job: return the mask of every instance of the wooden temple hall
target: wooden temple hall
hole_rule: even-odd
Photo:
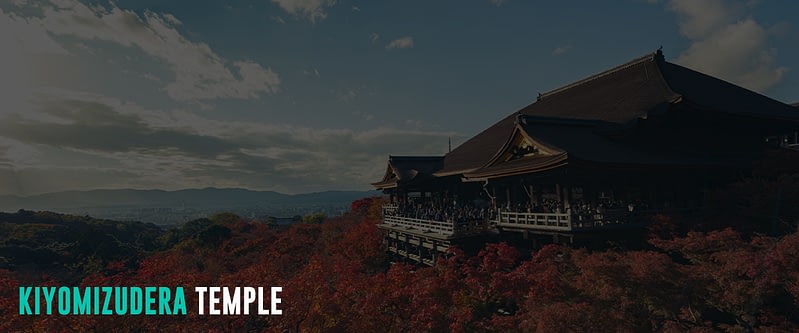
[[[389,196],[380,227],[385,230],[388,249],[398,256],[429,265],[451,245],[483,244],[488,237],[513,238],[534,247],[541,242],[572,243],[609,236],[642,227],[651,213],[685,210],[701,205],[703,190],[728,183],[751,174],[753,165],[772,150],[794,151],[799,143],[799,109],[721,80],[666,61],[659,51],[538,96],[535,102],[507,116],[443,156],[390,156],[384,177],[373,185]]]

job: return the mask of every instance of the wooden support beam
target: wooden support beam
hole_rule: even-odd
[[[557,183],[555,184],[556,190],[556,194],[559,201],[562,199],[561,192],[561,187],[559,183]]]
[[[492,207],[493,209],[497,209],[497,202],[496,198],[497,194],[496,187],[494,186],[492,186],[492,196],[491,201],[492,199]]]

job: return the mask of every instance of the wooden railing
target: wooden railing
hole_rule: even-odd
[[[584,229],[592,229],[628,225],[637,222],[641,214],[635,214],[622,209],[615,211],[609,211],[602,213],[586,214],[556,213],[542,213],[512,212],[500,211],[497,215],[497,219],[493,222],[496,226],[503,227],[511,227],[537,230],[560,231],[570,231]]]
[[[625,209],[611,209],[602,213],[582,214],[572,214],[572,224],[574,229],[579,229],[602,228],[623,225],[639,222],[642,212],[630,212]]]
[[[390,226],[401,227],[409,229],[414,229],[423,232],[434,232],[446,235],[465,235],[481,233],[487,231],[488,223],[484,220],[470,220],[458,222],[448,221],[440,221],[420,219],[396,216],[388,215],[383,216],[383,223]]]
[[[451,235],[455,233],[454,223],[430,220],[412,218],[389,215],[384,215],[383,222],[385,224],[419,230],[423,232],[437,232],[443,234]]]
[[[473,219],[461,221],[441,221],[398,216],[396,216],[397,209],[396,205],[389,204],[383,206],[383,223],[389,226],[406,228],[416,230],[422,232],[433,232],[449,236],[456,235],[458,236],[482,233],[487,230],[488,224],[486,219]]]
[[[633,214],[624,210],[608,211],[601,214],[539,213],[499,211],[491,223],[498,227],[505,227],[547,231],[556,231],[567,232],[575,230],[583,230],[628,225],[637,221],[640,214]],[[464,235],[484,233],[488,230],[488,221],[478,219],[458,222],[448,221],[440,221],[396,216],[397,206],[384,206],[383,223],[389,226],[406,228],[422,232],[433,232],[449,236],[456,235]]]
[[[512,212],[500,211],[498,215],[498,219],[495,223],[499,226],[512,227],[518,227],[528,229],[550,230],[557,231],[569,231],[573,229],[570,213],[538,213]]]

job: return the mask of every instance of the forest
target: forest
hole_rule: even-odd
[[[487,243],[479,253],[468,254],[454,248],[433,267],[422,267],[388,260],[379,227],[382,197],[355,200],[345,216],[323,219],[315,218],[284,228],[223,213],[166,230],[150,224],[113,221],[29,211],[0,215],[0,332],[148,332],[152,331],[205,332],[782,332],[799,330],[799,234],[796,230],[799,213],[799,176],[783,176],[774,180],[746,180],[707,194],[705,211],[693,217],[653,216],[645,247],[632,249],[613,245],[598,251],[550,244],[528,253],[503,243]],[[281,286],[281,316],[198,316],[194,297],[187,297],[188,314],[177,316],[18,316],[18,286],[181,286],[190,291],[196,286]]]

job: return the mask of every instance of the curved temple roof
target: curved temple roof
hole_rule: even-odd
[[[577,120],[592,120],[621,125],[630,123],[657,113],[663,113],[676,104],[689,103],[695,107],[744,116],[771,119],[781,119],[799,123],[799,112],[791,106],[727,82],[665,61],[660,50],[598,74],[540,95],[537,101],[506,117],[458,147],[445,156],[443,168],[434,174],[441,176],[473,172],[487,164],[505,142],[515,126],[516,116],[521,115]]]
[[[382,180],[371,184],[379,189],[384,189],[396,187],[399,183],[408,183],[412,181],[427,177],[432,177],[433,173],[442,167],[443,156],[389,156],[387,169]]]
[[[536,101],[499,121],[442,157],[390,157],[388,170],[382,181],[372,184],[379,188],[390,188],[401,182],[409,181],[417,177],[412,170],[438,177],[463,174],[468,177],[534,172],[553,168],[575,159],[610,163],[685,164],[709,162],[674,156],[661,156],[621,146],[596,133],[602,128],[632,126],[639,120],[665,113],[679,105],[688,105],[690,110],[706,110],[747,118],[799,124],[799,112],[797,108],[724,81],[666,61],[659,50],[608,70],[538,96]],[[539,156],[535,163],[528,160],[497,161],[518,134],[543,146],[550,140],[552,150],[549,155]],[[560,149],[562,154],[552,153]]]
[[[612,166],[657,166],[675,168],[688,168],[712,166],[733,166],[740,165],[742,161],[708,154],[700,158],[675,152],[652,151],[645,146],[631,145],[627,142],[613,139],[605,133],[610,123],[596,120],[558,119],[523,115],[519,115],[513,134],[491,161],[481,168],[464,174],[467,178],[480,179],[501,177],[550,170],[572,163],[591,163]],[[532,147],[533,153],[514,159],[510,151],[519,150],[519,142]]]

